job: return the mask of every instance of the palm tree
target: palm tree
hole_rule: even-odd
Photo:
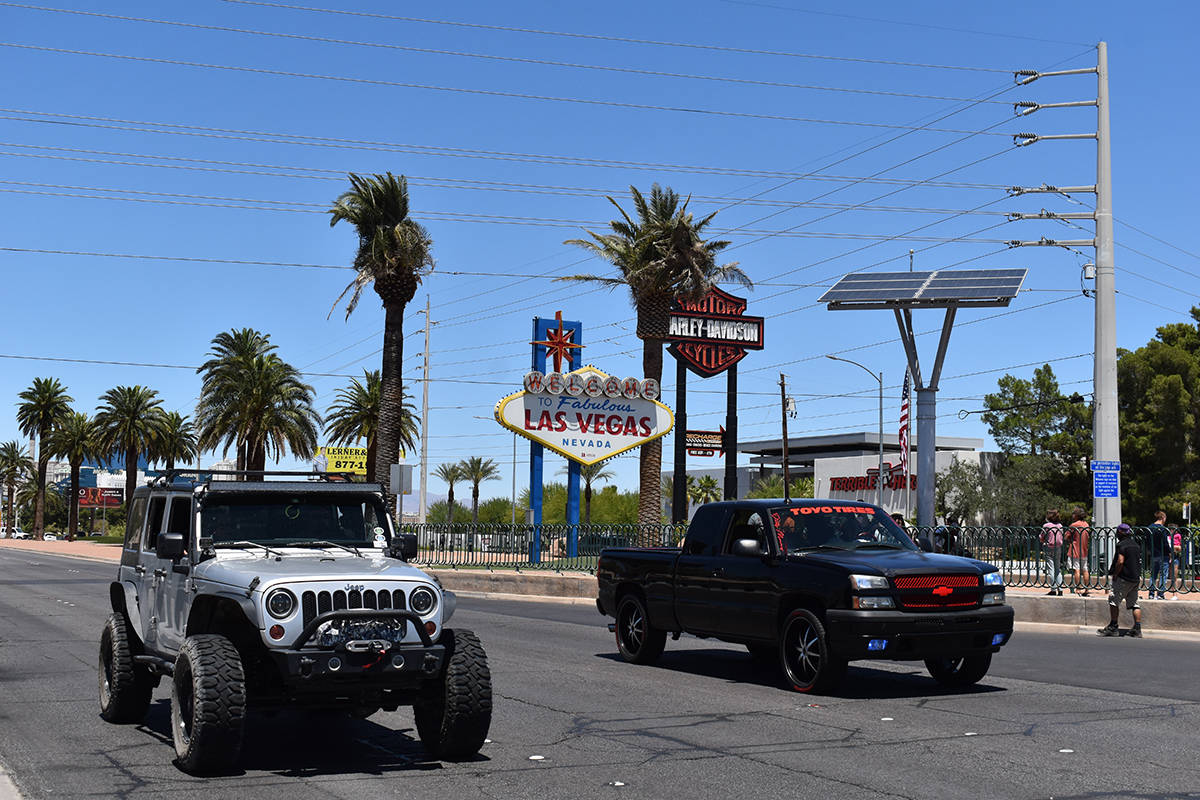
[[[57,458],[65,458],[70,466],[70,493],[67,499],[68,507],[68,540],[73,542],[78,532],[79,484],[81,464],[86,459],[95,459],[101,456],[95,422],[85,414],[78,412],[71,412],[51,433],[47,444],[53,456]]]
[[[174,411],[164,413],[160,433],[154,442],[150,451],[150,459],[155,462],[160,461],[164,462],[166,471],[174,470],[177,460],[186,464],[196,461],[198,455],[198,444],[194,426],[188,417]]]
[[[322,420],[313,407],[314,388],[300,380],[300,373],[276,355],[267,335],[248,328],[219,334],[212,341],[211,358],[197,370],[202,376],[201,396],[197,408],[198,447],[205,451],[223,447],[223,456],[232,445],[236,447],[238,469],[256,472],[264,471],[268,456],[277,461],[287,449],[300,460],[311,459],[317,447],[317,426]]]
[[[44,530],[45,496],[47,467],[50,456],[45,443],[52,429],[71,413],[70,403],[74,401],[56,378],[35,378],[30,387],[18,394],[22,402],[18,404],[17,419],[19,428],[24,435],[38,438],[38,450],[34,520],[32,533],[35,538],[42,538]]]
[[[352,379],[349,386],[338,391],[335,403],[328,408],[326,415],[326,432],[335,444],[348,445],[365,439],[367,445],[367,469],[366,482],[375,482],[375,462],[377,447],[376,435],[379,419],[382,381],[379,370],[364,370],[364,380]],[[402,418],[399,442],[408,450],[415,449],[419,434],[420,419],[411,403],[402,402]],[[402,397],[409,398],[409,394],[404,392]]]
[[[482,482],[488,480],[496,480],[500,477],[498,467],[492,459],[485,459],[481,457],[470,457],[460,462],[459,467],[461,471],[462,479],[472,484],[472,524],[478,524],[478,510],[479,488]]]
[[[588,231],[589,239],[567,240],[616,266],[617,276],[581,275],[563,277],[557,280],[592,282],[611,288],[627,287],[637,315],[636,335],[643,340],[644,377],[662,381],[662,347],[668,333],[670,309],[675,299],[694,300],[701,298],[717,283],[730,280],[751,287],[748,277],[733,263],[718,266],[714,257],[730,243],[724,240],[704,240],[702,233],[715,216],[715,212],[696,222],[687,210],[688,200],[682,200],[673,190],[653,184],[649,201],[634,187],[630,186],[636,218],[630,216],[612,197],[608,198],[621,214],[621,219],[610,222],[612,233],[600,234]],[[661,518],[661,439],[642,445],[639,455],[639,524],[657,524]]]
[[[6,513],[4,518],[10,535],[17,529],[16,520],[14,513],[14,500],[17,487],[24,482],[31,471],[30,462],[20,443],[16,441],[10,441],[0,444],[0,486],[4,487],[6,495]]]
[[[661,482],[661,496],[666,504],[665,512],[670,513],[670,508],[674,494],[674,484],[673,475],[667,474],[662,477]],[[684,492],[686,497],[691,498],[694,489],[695,481],[694,476],[685,474]]]
[[[693,490],[689,493],[691,501],[697,504],[702,504],[710,502],[714,502],[721,499],[721,488],[716,478],[712,476],[702,476],[697,481]]]
[[[462,469],[461,464],[442,464],[433,473],[435,477],[445,482],[448,486],[447,511],[447,522],[453,523],[454,499],[454,485],[465,478]]]
[[[434,267],[431,238],[425,228],[409,217],[409,198],[406,179],[389,173],[366,176],[349,173],[351,188],[338,197],[329,211],[331,227],[344,220],[354,227],[358,235],[358,245],[353,265],[358,274],[335,301],[334,308],[350,292],[345,312],[347,319],[357,306],[363,289],[372,284],[385,310],[385,322],[374,474],[386,492],[390,489],[389,465],[397,461],[403,426],[402,362],[403,358],[403,315],[423,277]]]
[[[127,509],[132,501],[137,482],[138,461],[140,456],[151,451],[154,443],[161,435],[164,417],[157,391],[140,385],[130,386],[118,386],[103,393],[95,418],[99,448],[105,455],[124,456],[125,480],[125,501]]]
[[[593,484],[605,480],[611,480],[617,476],[602,462],[592,464],[580,464],[580,475],[584,485],[584,525],[591,525],[590,515],[593,492]],[[569,474],[569,467],[564,467],[561,471],[565,474]]]

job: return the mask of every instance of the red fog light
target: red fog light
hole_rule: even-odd
[[[283,626],[275,623],[269,630],[269,636],[275,640],[279,640],[283,638],[285,634],[285,630]]]
[[[425,624],[425,629],[427,633],[432,636],[435,632],[437,628],[436,624],[432,621],[427,621]]]

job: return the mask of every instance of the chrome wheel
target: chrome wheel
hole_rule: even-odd
[[[615,631],[617,647],[622,657],[628,662],[640,664],[650,664],[657,660],[665,646],[666,632],[651,625],[642,601],[637,595],[629,594],[620,600],[617,612]]]

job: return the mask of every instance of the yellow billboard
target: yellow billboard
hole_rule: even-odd
[[[367,475],[367,447],[348,447],[324,446],[317,449],[315,462],[319,471],[333,473],[349,473],[357,475]]]

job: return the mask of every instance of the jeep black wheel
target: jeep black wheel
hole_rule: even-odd
[[[666,631],[650,626],[643,601],[635,594],[627,594],[621,600],[618,606],[615,629],[616,642],[620,655],[628,662],[638,664],[654,664],[665,649]]]
[[[443,630],[440,641],[447,649],[446,665],[439,682],[432,682],[426,686],[427,696],[414,705],[414,717],[419,738],[432,756],[445,760],[464,760],[475,756],[484,744],[490,726],[492,707],[492,686],[486,655],[479,640],[473,632],[461,629],[455,630]]]
[[[241,751],[246,704],[245,678],[241,659],[234,645],[224,635],[204,634],[187,637],[175,663],[171,704],[171,719],[177,764],[186,772],[200,774],[227,771],[235,765]]]
[[[844,675],[847,665],[846,660],[833,657],[829,651],[825,629],[818,616],[805,609],[796,609],[785,619],[779,644],[779,657],[782,668],[789,685],[796,691],[808,693],[827,691],[835,686]]]
[[[975,654],[952,658],[936,659],[927,659],[925,663],[930,675],[940,684],[950,687],[965,687],[975,684],[983,678],[989,671],[992,655],[989,651],[981,654]]]
[[[102,631],[100,642],[98,675],[100,708],[102,718],[112,723],[135,723],[143,720],[150,705],[153,687],[153,679],[148,670],[134,662],[134,638],[129,628],[129,623],[122,614],[114,613],[108,618]]]

